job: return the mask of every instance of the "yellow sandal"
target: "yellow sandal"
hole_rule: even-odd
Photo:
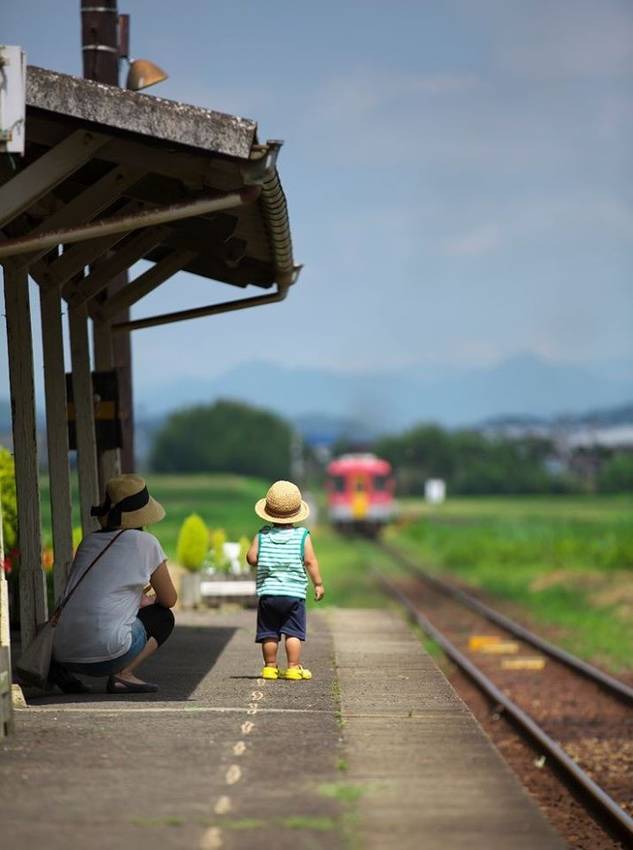
[[[312,677],[312,673],[308,670],[299,665],[300,666],[288,668],[287,670],[279,672],[279,677],[288,680],[310,680]]]
[[[277,680],[280,676],[280,672],[278,667],[264,666],[261,672],[261,678],[269,680]]]

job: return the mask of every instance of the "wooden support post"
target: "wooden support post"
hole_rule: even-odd
[[[44,364],[49,480],[54,559],[54,581],[55,599],[59,598],[64,589],[73,557],[72,534],[72,506],[68,455],[69,451],[62,321],[62,304],[59,288],[40,291],[40,301]]]
[[[4,284],[12,415],[13,441],[15,463],[18,524],[18,543],[20,554],[19,580],[21,635],[23,647],[35,637],[37,627],[47,620],[47,604],[45,578],[41,563],[41,537],[33,363],[31,322],[28,283],[26,271],[15,272],[4,268]]]
[[[93,346],[95,362],[95,370],[100,371],[108,371],[114,369],[114,358],[110,322],[93,322]],[[98,451],[98,464],[100,493],[104,494],[107,481],[121,472],[120,449],[106,449]]]
[[[91,506],[100,503],[99,493],[94,415],[94,403],[89,348],[87,311],[85,305],[77,308],[68,308],[72,366],[72,377],[77,449],[77,461],[82,528],[85,535],[97,529],[98,523],[90,515]]]
[[[4,570],[4,556],[2,497],[2,488],[0,482],[0,739],[14,732],[11,661],[8,586]]]

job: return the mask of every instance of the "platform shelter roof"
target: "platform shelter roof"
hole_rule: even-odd
[[[61,286],[66,301],[86,301],[89,311],[101,319],[131,304],[179,270],[242,288],[251,284],[267,290],[276,284],[282,298],[299,273],[293,257],[287,207],[276,164],[281,142],[259,143],[255,121],[29,66],[27,74],[25,156],[19,163],[3,156],[0,166],[0,263],[27,268],[40,285]],[[154,274],[134,290],[134,283],[111,307],[94,299],[112,277],[143,259],[155,262]],[[143,326],[143,321],[128,323],[130,329]],[[76,280],[87,268],[98,269]]]

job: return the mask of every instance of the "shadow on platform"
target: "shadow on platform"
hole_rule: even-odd
[[[184,625],[178,624],[168,641],[139,669],[138,674],[144,680],[159,684],[159,692],[147,694],[114,695],[105,693],[107,678],[80,677],[93,691],[87,694],[64,694],[57,691],[44,694],[38,690],[25,689],[25,694],[28,703],[36,706],[114,702],[158,702],[189,701],[213,668],[236,631],[236,627]]]

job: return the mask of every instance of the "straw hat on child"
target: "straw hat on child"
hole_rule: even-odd
[[[281,480],[274,483],[269,489],[265,498],[258,500],[255,506],[255,513],[263,519],[276,524],[290,524],[303,521],[310,515],[309,506],[302,499],[300,489],[290,481]]]
[[[106,497],[102,505],[91,508],[91,515],[98,517],[102,527],[129,529],[139,528],[161,521],[165,516],[165,511],[161,504],[150,496],[143,478],[135,474],[123,474],[110,479],[106,485]]]

